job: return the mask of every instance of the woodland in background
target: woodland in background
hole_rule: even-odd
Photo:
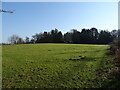
[[[25,44],[34,43],[65,43],[80,44],[109,44],[111,42],[120,35],[120,30],[113,30],[110,32],[105,30],[97,31],[99,30],[95,28],[87,29],[82,29],[81,32],[76,29],[71,29],[71,31],[63,34],[61,31],[55,28],[56,29],[49,31],[51,32],[46,32],[46,31],[42,33],[38,33],[32,36],[31,38],[27,37],[26,36],[25,40],[17,35],[14,35],[9,38],[9,42],[12,44],[20,44],[27,43]]]

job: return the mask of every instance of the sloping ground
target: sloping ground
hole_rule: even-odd
[[[107,87],[111,87],[111,85],[115,82],[112,82],[114,78],[110,75],[115,70],[114,63],[112,60],[113,56],[107,55],[106,53],[109,46],[105,45],[94,45],[66,44],[25,44],[23,45],[13,45],[3,46],[3,79],[3,88],[60,88],[58,87],[66,88],[64,87],[71,88],[94,88]],[[86,58],[75,61],[69,59],[78,59],[79,57],[80,56],[84,57]]]

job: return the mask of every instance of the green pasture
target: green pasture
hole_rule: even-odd
[[[2,48],[2,77],[3,81],[2,82],[3,88],[95,88],[104,87],[111,81],[108,77],[105,72],[111,72],[107,69],[111,68],[112,63],[110,59],[113,57],[106,54],[108,51],[106,50],[110,47],[107,45],[97,45],[77,44],[49,44],[45,43],[47,44],[29,44],[9,45],[4,45]],[[76,60],[69,60],[72,59],[79,59],[79,55],[80,56],[86,57],[84,59]]]

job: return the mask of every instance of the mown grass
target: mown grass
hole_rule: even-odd
[[[110,72],[109,68],[110,68],[113,64],[111,60],[112,56],[108,56],[106,53],[109,46],[107,45],[101,45],[73,44],[26,44],[22,45],[13,45],[3,46],[3,58],[2,62],[3,70],[3,76],[2,74],[3,83],[2,81],[3,88],[66,88],[64,87],[71,88],[97,88],[105,86],[108,83],[112,81],[110,80],[106,74]],[[68,59],[72,58],[79,58],[79,56],[85,56],[86,58],[82,60],[74,61]]]

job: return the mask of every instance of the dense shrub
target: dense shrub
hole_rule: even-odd
[[[111,43],[110,49],[111,53],[115,55],[117,59],[120,59],[120,38],[115,40]]]
[[[112,78],[113,76],[113,81],[111,82],[113,87],[116,88],[120,88],[120,76],[119,78],[120,74],[120,38],[115,39],[111,44],[110,47],[110,53],[116,57],[113,59],[114,64],[114,68],[112,73],[111,74]]]

